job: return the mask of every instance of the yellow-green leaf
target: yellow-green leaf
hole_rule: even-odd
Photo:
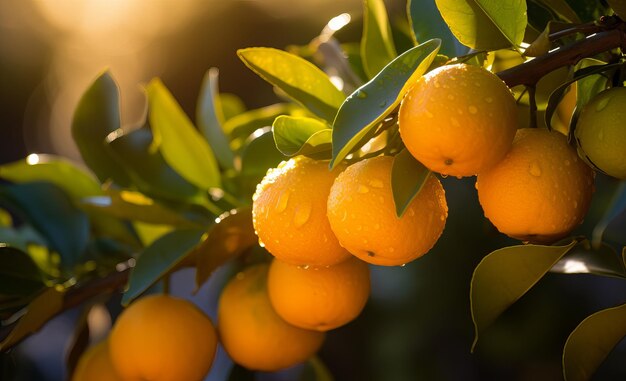
[[[284,91],[292,99],[327,121],[333,120],[339,107],[345,99],[345,95],[337,89],[324,72],[311,63],[297,56],[278,49],[262,47],[258,48],[249,48],[237,50],[237,54],[248,67],[268,82]]]
[[[424,74],[435,58],[441,43],[440,39],[433,39],[411,49],[396,58],[372,79],[358,89],[347,98],[342,105],[333,124],[332,148],[333,156],[331,163],[333,167],[343,160],[369,132],[398,106],[404,95],[417,79]]]
[[[199,288],[207,281],[212,273],[220,266],[227,262],[236,258],[247,249],[259,242],[252,224],[252,214],[250,206],[237,210],[233,210],[224,214],[219,217],[216,224],[210,229],[206,238],[195,250],[197,264],[196,279],[196,287]]]
[[[0,342],[0,352],[13,346],[30,334],[38,330],[54,316],[60,312],[63,306],[63,299],[66,291],[61,287],[52,287],[47,289],[28,304],[23,316],[20,317],[16,325],[11,331],[7,337]]]
[[[234,153],[229,149],[228,139],[222,128],[224,117],[219,106],[218,78],[219,72],[217,68],[211,68],[205,75],[202,85],[196,109],[197,114],[196,119],[200,130],[213,150],[218,161],[223,168],[233,168]]]
[[[330,155],[331,150],[332,130],[328,124],[317,119],[305,117],[293,117],[284,115],[276,118],[273,124],[273,135],[276,146],[280,152],[287,156],[304,155],[316,157]]]
[[[522,0],[496,1],[492,0],[436,0],[437,6],[443,18],[448,25],[451,31],[460,42],[471,48],[479,50],[495,50],[512,46],[517,48],[522,43],[527,22],[526,1]]]
[[[154,135],[154,145],[158,147],[167,163],[186,180],[202,189],[217,188],[221,186],[219,169],[214,155],[206,141],[193,125],[169,91],[159,79],[153,79],[147,87],[149,106],[149,119]]]
[[[377,73],[397,56],[385,6],[383,0],[364,0],[364,14],[363,31],[361,43],[361,56],[365,73],[370,78],[374,77]]]
[[[392,189],[396,213],[398,217],[402,216],[412,201],[420,191],[431,173],[427,168],[413,157],[408,150],[404,149],[397,155],[394,158],[391,177]]]
[[[590,380],[592,375],[612,350],[626,335],[626,303],[619,306],[603,310],[595,313],[585,319],[575,328],[566,341],[563,353],[563,373],[566,381],[585,381]]]
[[[81,169],[69,161],[59,156],[44,154],[31,154],[26,159],[7,164],[0,166],[0,177],[13,182],[18,183],[38,181],[44,181],[52,183],[65,191],[71,198],[76,199],[104,194],[99,183],[91,174]]]
[[[565,254],[578,243],[574,240],[570,244],[562,246],[522,245],[507,247],[497,250],[487,255],[477,266],[472,276],[470,294],[471,313],[475,328],[475,336],[472,351],[475,347],[480,334],[495,321],[498,316],[536,284]]]

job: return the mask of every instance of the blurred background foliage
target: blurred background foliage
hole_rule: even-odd
[[[135,125],[145,115],[144,97],[138,85],[160,76],[188,115],[195,115],[196,100],[207,68],[220,68],[220,92],[233,93],[241,98],[249,110],[278,102],[278,98],[267,84],[243,65],[234,52],[243,47],[264,46],[284,49],[291,44],[306,45],[332,17],[347,11],[354,21],[337,36],[342,42],[360,41],[362,4],[359,0],[298,0],[297,5],[287,0],[176,0],[108,0],[22,1],[0,1],[0,165],[20,159],[32,152],[58,154],[79,162],[80,156],[70,134],[71,118],[81,95],[101,70],[107,66],[120,86],[122,125]],[[428,255],[403,267],[372,267],[372,296],[363,314],[354,322],[330,333],[319,355],[337,380],[561,380],[561,352],[568,334],[590,313],[624,302],[626,287],[623,280],[585,275],[550,274],[493,324],[481,339],[474,354],[469,353],[474,334],[469,305],[469,288],[472,272],[483,256],[495,249],[518,243],[499,234],[485,219],[477,200],[473,179],[443,179],[450,211],[444,234]],[[3,357],[0,367],[15,380],[64,380],[64,353],[82,319],[79,307],[52,320],[43,330],[20,344],[10,358]],[[229,273],[228,266],[220,270],[193,296],[193,270],[182,270],[172,278],[172,293],[192,299],[214,319],[218,293]],[[600,175],[594,201],[588,216],[577,232],[590,238],[617,186],[617,181]],[[597,373],[597,380],[626,379],[626,344],[621,342]],[[104,307],[89,315],[104,332],[91,332],[92,341],[104,335],[119,309],[120,296],[107,302],[111,316]],[[394,28],[401,30],[407,26],[393,20],[406,20],[404,0],[385,1]],[[221,350],[208,380],[225,380],[232,364]],[[276,375],[257,374],[257,379],[293,379],[293,370]],[[399,51],[411,43],[400,33],[394,33]]]

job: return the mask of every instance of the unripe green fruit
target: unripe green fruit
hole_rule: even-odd
[[[578,152],[580,156],[595,168],[611,176],[621,179],[626,179],[626,87],[616,87],[604,91],[595,96],[583,109],[577,122],[575,134],[578,145]]]

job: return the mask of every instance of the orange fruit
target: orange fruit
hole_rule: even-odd
[[[330,188],[335,178],[343,168],[329,170],[328,161],[317,161],[301,156],[281,163],[278,167],[270,170],[258,186],[253,197],[253,224],[259,238],[269,252],[279,259],[292,264],[307,266],[326,266],[338,263],[348,258],[349,254],[340,245],[330,227],[326,214],[326,204]]]
[[[579,155],[595,168],[609,175],[619,179],[626,179],[626,87],[613,87],[596,95],[583,107],[576,125],[575,134],[578,145]]]
[[[72,381],[121,381],[122,379],[113,366],[110,355],[109,350],[108,340],[104,340],[87,349],[81,356],[72,375]]]
[[[215,356],[217,345],[217,335],[211,320],[191,302],[166,295],[150,295],[137,300],[125,309],[117,320],[110,334],[110,351],[112,362],[123,379],[134,380],[168,381],[189,380],[202,380],[208,372]]]
[[[397,218],[391,187],[391,172],[394,158],[386,156],[380,156],[360,161],[350,166],[338,176],[331,188],[328,200],[328,217],[332,228],[340,243],[350,252],[368,263],[391,266],[404,264],[421,256],[430,250],[443,231],[447,215],[447,207],[444,190],[440,182],[434,175],[430,175],[419,194],[413,199],[402,217]]]
[[[251,370],[268,371],[276,371],[304,361],[313,355],[321,346],[326,335],[322,332],[302,329],[289,324],[282,319],[273,309],[267,293],[267,282],[268,264],[261,264],[250,267],[239,273],[226,285],[220,297],[218,307],[218,329],[222,345],[233,361]]]
[[[361,312],[367,302],[370,292],[369,266],[357,258],[353,257],[336,265],[325,268],[305,268],[288,264],[276,259],[271,264],[268,277],[268,292],[271,303],[277,313],[286,321],[295,326],[306,329],[325,331],[344,325],[355,319]]]
[[[499,164],[489,170],[478,175],[476,185],[480,202],[486,216],[500,232],[524,241],[541,242],[552,242],[566,235],[581,222],[588,209],[593,191],[593,171],[579,159],[574,149],[569,145],[565,136],[558,132],[534,128],[519,129],[510,151]]]
[[[469,176],[477,174],[494,165],[501,160],[510,148],[517,126],[517,109],[515,100],[507,85],[494,74],[480,67],[463,64],[457,64],[439,67],[422,76],[408,91],[400,105],[398,120],[401,138],[409,152],[419,161],[432,171],[452,176]]]

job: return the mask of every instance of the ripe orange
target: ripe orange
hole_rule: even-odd
[[[524,241],[541,242],[552,242],[566,235],[576,226],[580,224],[588,209],[593,191],[593,171],[579,159],[574,149],[568,145],[566,137],[559,132],[533,128],[518,129],[511,151],[500,163],[491,169],[478,175],[476,185],[480,202],[486,216],[500,232]]]
[[[276,259],[271,264],[268,277],[268,292],[272,305],[276,311],[285,321],[300,328],[325,331],[344,325],[353,320],[360,314],[366,303],[370,292],[369,268],[365,262],[353,257],[341,263],[327,268],[312,269],[291,265]]]
[[[81,356],[79,360],[72,376],[72,381],[122,381],[121,377],[114,368],[110,357],[108,340],[104,340],[99,343],[88,348]]]
[[[281,260],[295,265],[326,266],[338,263],[348,258],[349,254],[339,244],[330,227],[326,214],[326,204],[330,188],[335,178],[343,168],[329,171],[327,161],[317,161],[304,157],[297,157],[281,163],[278,167],[269,171],[257,188],[253,198],[253,223],[259,239],[270,253]]]
[[[226,351],[235,362],[251,370],[274,371],[292,366],[305,360],[314,354],[321,346],[325,337],[325,333],[298,328],[286,323],[272,308],[267,292],[267,282],[268,264],[261,264],[250,267],[239,273],[227,284],[221,295],[218,306],[218,329],[221,343]]]
[[[413,200],[401,218],[396,215],[391,186],[392,157],[380,156],[356,162],[338,176],[331,188],[328,200],[328,216],[332,229],[342,245],[350,252],[368,263],[391,266],[404,264],[421,256],[430,250],[443,231],[447,215],[447,207],[444,190],[439,180],[433,174],[429,177],[421,191]]]
[[[137,300],[124,310],[117,320],[110,334],[110,352],[112,361],[119,374],[125,379],[132,380],[170,381],[187,380],[202,380],[208,372],[215,356],[217,344],[216,332],[209,318],[191,302],[165,295],[150,295]]]
[[[504,157],[511,145],[517,126],[517,109],[515,99],[505,83],[494,74],[480,67],[463,64],[454,64],[440,67],[431,71],[419,79],[406,94],[400,106],[398,120],[402,141],[413,156],[431,170],[443,174],[457,176],[469,176],[477,174],[494,165]]]

